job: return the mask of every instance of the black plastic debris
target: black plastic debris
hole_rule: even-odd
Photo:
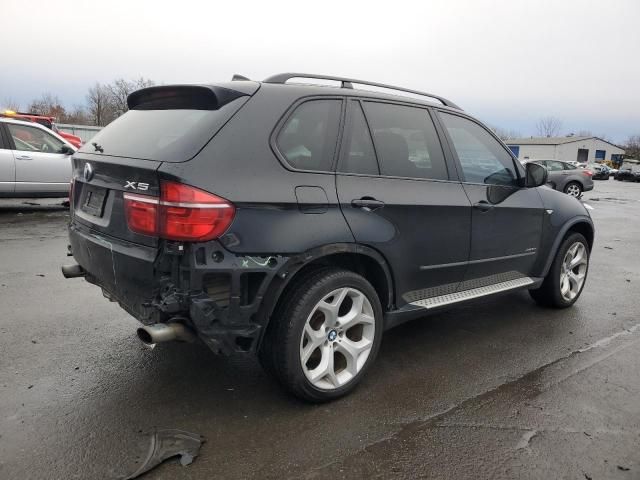
[[[131,480],[136,478],[157,466],[166,460],[173,457],[180,456],[180,465],[185,466],[191,464],[199,452],[201,446],[205,439],[200,435],[176,429],[155,429],[148,433],[150,442],[147,454],[141,466],[132,474],[125,478],[125,480]]]

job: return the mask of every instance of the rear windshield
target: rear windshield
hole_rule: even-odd
[[[151,110],[130,110],[104,128],[80,149],[80,152],[171,162],[182,162],[193,158],[246,101],[250,97],[240,97],[215,110],[173,109]]]

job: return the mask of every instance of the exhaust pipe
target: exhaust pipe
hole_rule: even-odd
[[[65,265],[61,267],[62,274],[66,279],[71,278],[84,277],[86,274],[85,270],[78,264],[71,265]]]
[[[159,343],[172,341],[194,342],[197,336],[187,327],[181,323],[173,322],[175,323],[160,323],[148,326],[144,326],[137,329],[137,336],[145,345],[153,345]]]

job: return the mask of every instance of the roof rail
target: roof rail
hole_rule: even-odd
[[[341,82],[341,87],[346,88],[353,89],[353,83],[358,84],[384,88],[422,96],[430,97],[439,101],[444,105],[455,109],[462,110],[459,106],[443,97],[428,93],[385,84],[361,80],[332,76],[297,73],[284,73],[271,76],[264,80],[264,83],[284,84],[289,80],[293,78],[305,78],[336,81]]]

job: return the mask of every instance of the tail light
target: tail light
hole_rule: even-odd
[[[230,225],[235,215],[235,207],[228,201],[211,193],[186,185],[174,182],[161,182],[160,198],[128,193],[124,193],[124,207],[129,229],[137,233],[152,236],[158,236],[165,239],[183,241],[207,241],[217,238],[225,232]]]
[[[594,173],[590,170],[586,169],[584,169],[582,173],[586,175],[587,176],[591,177],[593,174]]]

